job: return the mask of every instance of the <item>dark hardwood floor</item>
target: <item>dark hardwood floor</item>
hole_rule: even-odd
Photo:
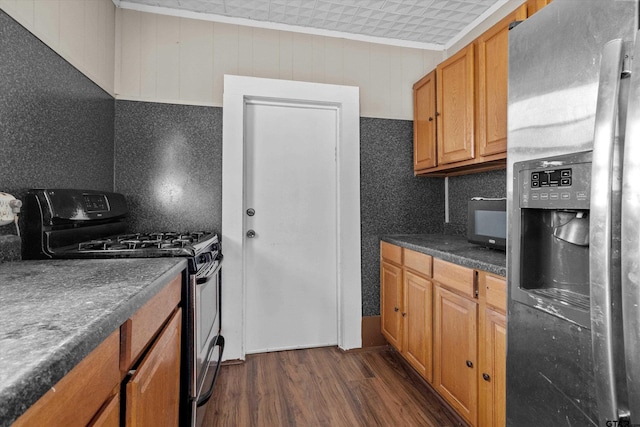
[[[421,380],[392,349],[386,347],[344,352],[335,347],[317,348],[248,355],[244,363],[223,366],[206,414],[205,426],[261,427],[282,426],[330,426],[334,427],[349,426],[459,426],[458,422]]]

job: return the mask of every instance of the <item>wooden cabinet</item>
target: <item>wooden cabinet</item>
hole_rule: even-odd
[[[125,392],[124,413],[127,427],[156,425],[177,426],[179,421],[180,367],[181,329],[182,311],[179,307],[181,296],[181,276],[177,276],[167,286],[121,326],[121,370],[128,373],[125,383]]]
[[[180,363],[180,345],[182,313],[180,309],[175,312],[154,343],[151,348],[126,384],[126,426],[177,426],[179,422]]]
[[[180,386],[180,362],[182,311],[179,306],[181,299],[182,275],[178,275],[171,282],[114,332],[33,405],[14,423],[12,427],[31,426],[70,426],[115,427],[121,424],[121,413],[125,416],[127,426],[178,425]],[[125,389],[125,394],[121,395],[121,389]]]
[[[120,395],[121,394],[117,393],[109,400],[107,402],[96,416],[89,425],[89,427],[118,427],[120,424]]]
[[[389,343],[399,351],[424,379],[432,382],[432,285],[430,280],[431,272],[431,256],[392,245],[381,241],[381,312],[382,332]]]
[[[474,297],[474,270],[441,261],[434,263],[434,280],[438,280],[435,287],[434,308],[434,387],[464,419],[476,426],[478,401],[477,394],[477,377],[478,349],[477,342],[478,304]],[[469,280],[465,281],[466,276]]]
[[[501,427],[505,425],[506,401],[506,313],[507,295],[505,278],[488,272],[472,269],[381,241],[381,312],[383,334],[419,374],[423,376],[454,410],[472,426],[489,427]]]
[[[436,92],[437,106],[437,155],[438,165],[443,165],[473,159],[475,154],[474,145],[474,128],[475,124],[474,103],[474,92],[475,88],[474,77],[474,45],[470,44],[437,66],[436,71],[437,88]]]
[[[428,382],[432,382],[432,285],[429,280],[405,268],[404,275],[404,329],[403,354],[409,362]]]
[[[508,29],[511,22],[526,19],[527,5],[523,4],[471,43],[441,63],[436,68],[436,88],[434,96],[431,89],[433,78],[430,73],[414,85],[414,171],[415,175],[452,176],[504,168],[506,164],[508,60]],[[435,115],[436,119],[435,130],[429,120]],[[435,133],[436,145],[432,143],[432,132]],[[435,113],[431,110],[434,98],[436,108]]]
[[[475,42],[478,54],[477,69],[478,86],[477,91],[477,125],[476,132],[478,152],[482,157],[507,152],[507,114],[508,92],[508,38],[509,26],[512,22],[526,19],[527,8],[524,4],[480,36]]]
[[[415,171],[431,168],[437,166],[436,151],[436,120],[437,116],[436,107],[436,71],[434,70],[413,85],[414,97],[414,169]]]
[[[401,307],[403,302],[402,297],[402,289],[403,285],[402,276],[402,248],[381,241],[380,248],[380,264],[381,308],[381,331],[383,335],[392,346],[399,350],[402,348],[402,328]]]
[[[485,296],[480,305],[480,321],[481,327],[479,334],[480,349],[479,354],[479,426],[483,427],[504,426],[506,422],[506,305],[507,298],[506,293],[506,282],[504,278],[484,272],[478,272],[478,279],[480,294]]]

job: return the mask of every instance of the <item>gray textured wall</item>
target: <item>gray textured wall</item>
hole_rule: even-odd
[[[9,192],[20,198],[29,188],[46,187],[84,188],[107,191],[113,190],[113,171],[114,99],[6,14],[0,10],[0,172],[0,191]]]
[[[126,195],[131,211],[129,221],[131,230],[146,232],[164,230],[182,231],[211,230],[220,232],[222,212],[222,108],[124,101],[116,101],[115,139],[115,190]]]
[[[360,149],[361,163],[361,189],[362,281],[363,316],[379,315],[379,243],[381,235],[390,234],[437,233],[443,232],[444,192],[443,178],[435,178],[413,177],[413,121],[361,118],[361,145]]]

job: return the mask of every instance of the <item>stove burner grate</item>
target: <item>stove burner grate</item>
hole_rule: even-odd
[[[96,239],[84,242],[78,244],[78,251],[107,251],[130,250],[143,250],[147,248],[161,249],[190,248],[195,244],[205,240],[211,236],[211,233],[199,232],[187,232],[183,233],[171,232],[135,233],[131,233],[103,239]]]

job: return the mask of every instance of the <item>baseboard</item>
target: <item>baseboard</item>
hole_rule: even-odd
[[[387,345],[387,341],[383,336],[381,332],[381,320],[380,316],[367,316],[362,318],[362,347],[375,347]]]

